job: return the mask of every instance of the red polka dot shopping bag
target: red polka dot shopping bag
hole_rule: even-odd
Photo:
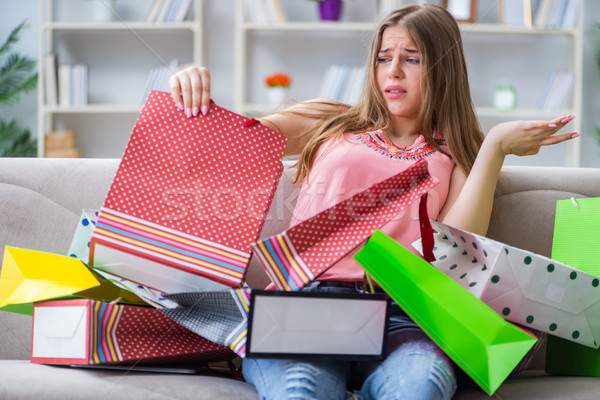
[[[167,293],[218,290],[241,286],[250,254],[250,246],[258,237],[282,171],[281,161],[286,138],[261,124],[213,104],[207,116],[188,118],[176,107],[168,93],[152,91],[138,119],[92,235],[90,257],[93,267]]]
[[[150,307],[114,304],[88,299],[71,299],[41,302],[34,304],[32,351],[31,361],[39,363],[81,365],[116,364],[142,366],[178,362],[221,361],[234,359],[237,355],[227,347],[215,343],[196,334],[175,322],[160,311]]]
[[[298,291],[320,275],[366,240],[373,232],[396,216],[410,205],[420,199],[420,218],[422,222],[428,222],[426,207],[427,192],[439,182],[429,174],[427,161],[423,159],[416,162],[405,170],[366,189],[277,235],[261,240],[252,246],[254,251],[272,281],[279,290]],[[422,225],[420,229],[425,229],[430,224]]]

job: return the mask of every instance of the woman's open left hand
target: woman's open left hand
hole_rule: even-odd
[[[205,67],[192,66],[176,73],[170,77],[169,81],[172,97],[176,104],[182,111],[184,110],[188,118],[198,116],[201,112],[203,116],[208,113],[210,104],[210,75],[209,70]]]
[[[574,115],[570,115],[556,118],[550,121],[513,121],[501,123],[493,127],[488,133],[486,137],[486,141],[493,141],[504,155],[512,154],[520,156],[532,155],[537,154],[542,146],[556,144],[580,136],[579,133],[574,132],[556,133],[573,119]]]

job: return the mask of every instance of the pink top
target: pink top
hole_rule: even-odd
[[[308,178],[304,180],[292,217],[291,227],[311,217],[361,191],[404,170],[420,159],[425,158],[428,162],[430,174],[440,182],[428,194],[428,211],[430,219],[436,219],[447,198],[451,174],[454,166],[454,161],[425,142],[421,135],[412,145],[404,148],[395,145],[386,138],[382,131],[378,131],[344,134],[337,140],[328,142],[321,146],[316,156]],[[395,219],[383,226],[381,230],[417,254],[410,244],[420,237],[417,201]],[[346,256],[317,279],[322,280],[359,281],[363,279],[364,271],[352,257],[353,253]],[[437,132],[435,137],[438,141],[441,137]]]

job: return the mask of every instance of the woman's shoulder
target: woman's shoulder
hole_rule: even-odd
[[[300,102],[295,104],[285,111],[301,112],[318,116],[325,114],[330,114],[342,112],[348,110],[349,106],[343,103],[325,98],[316,98]]]

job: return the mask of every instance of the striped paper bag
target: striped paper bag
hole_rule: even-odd
[[[402,172],[376,184],[280,234],[262,240],[253,245],[253,249],[271,279],[279,290],[292,291],[300,290],[308,283],[316,278],[366,240],[375,230],[382,226],[414,202],[421,199],[420,211],[421,217],[421,228],[424,229],[423,222],[430,228],[426,214],[426,193],[439,182],[429,175],[427,160],[420,160]]]
[[[114,304],[87,299],[71,299],[36,303],[34,307],[32,351],[31,361],[37,363],[85,365],[110,364],[133,364],[140,365],[194,362],[223,361],[232,359],[237,356],[226,347],[210,341],[181,326],[155,308]]]

